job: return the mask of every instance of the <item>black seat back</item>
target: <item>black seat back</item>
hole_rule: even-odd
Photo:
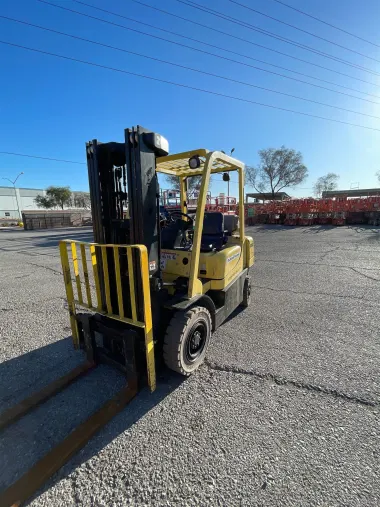
[[[234,214],[235,215],[225,214],[224,217],[224,227],[227,232],[228,235],[232,235],[232,233],[238,229],[239,225],[239,216]]]
[[[202,234],[201,241],[201,251],[205,251],[220,250],[225,242],[224,217],[223,213],[219,212],[205,212],[204,217]]]

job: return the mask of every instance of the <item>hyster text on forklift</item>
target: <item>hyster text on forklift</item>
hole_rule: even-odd
[[[0,415],[0,428],[7,426],[103,361],[125,372],[127,380],[125,388],[76,429],[0,496],[0,507],[22,503],[136,395],[140,387],[147,384],[153,392],[156,385],[156,366],[162,363],[183,376],[191,375],[202,363],[213,332],[239,306],[248,307],[250,300],[250,280],[248,272],[254,261],[253,239],[244,235],[244,164],[222,152],[200,149],[169,155],[168,141],[163,137],[139,126],[125,130],[125,142],[102,143],[94,140],[86,144],[94,239],[93,244],[67,240],[59,243],[74,347],[84,349],[87,359],[85,363],[29,398]],[[228,181],[231,170],[237,172],[239,184],[238,213],[205,212],[210,175],[223,172],[223,179]],[[164,218],[160,211],[158,173],[179,177],[181,209],[168,212]],[[195,215],[187,213],[187,178],[201,176],[198,205]]]

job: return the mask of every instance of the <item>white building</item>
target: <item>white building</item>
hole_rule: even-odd
[[[35,202],[36,195],[46,195],[45,189],[19,188],[15,188],[11,186],[0,186],[0,220],[12,219],[16,220],[21,219],[21,212],[24,211],[28,212],[29,211],[36,210],[43,211],[43,208],[38,208]],[[77,204],[73,198],[70,206],[65,207],[65,209],[83,209],[77,207]],[[86,192],[78,192],[72,191],[73,197],[77,194],[83,195]]]
[[[21,210],[31,210],[38,209],[34,201],[37,195],[45,195],[45,191],[42,189],[20,188],[15,188],[11,186],[0,186],[0,219],[17,219],[21,218]]]

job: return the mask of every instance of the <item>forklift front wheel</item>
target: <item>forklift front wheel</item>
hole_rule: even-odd
[[[210,340],[212,327],[212,322],[210,312],[204,307],[198,306],[185,311],[177,311],[172,318],[166,332],[163,349],[164,361],[168,368],[184,376],[188,376],[197,369],[204,360],[207,348]]]

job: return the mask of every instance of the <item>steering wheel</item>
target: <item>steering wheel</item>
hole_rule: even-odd
[[[181,212],[182,211],[176,210],[172,210],[174,211],[169,211],[169,216],[172,221],[176,220],[175,219],[175,216],[182,217],[182,216],[185,217],[193,223],[194,222],[194,218],[189,215],[189,214]]]

